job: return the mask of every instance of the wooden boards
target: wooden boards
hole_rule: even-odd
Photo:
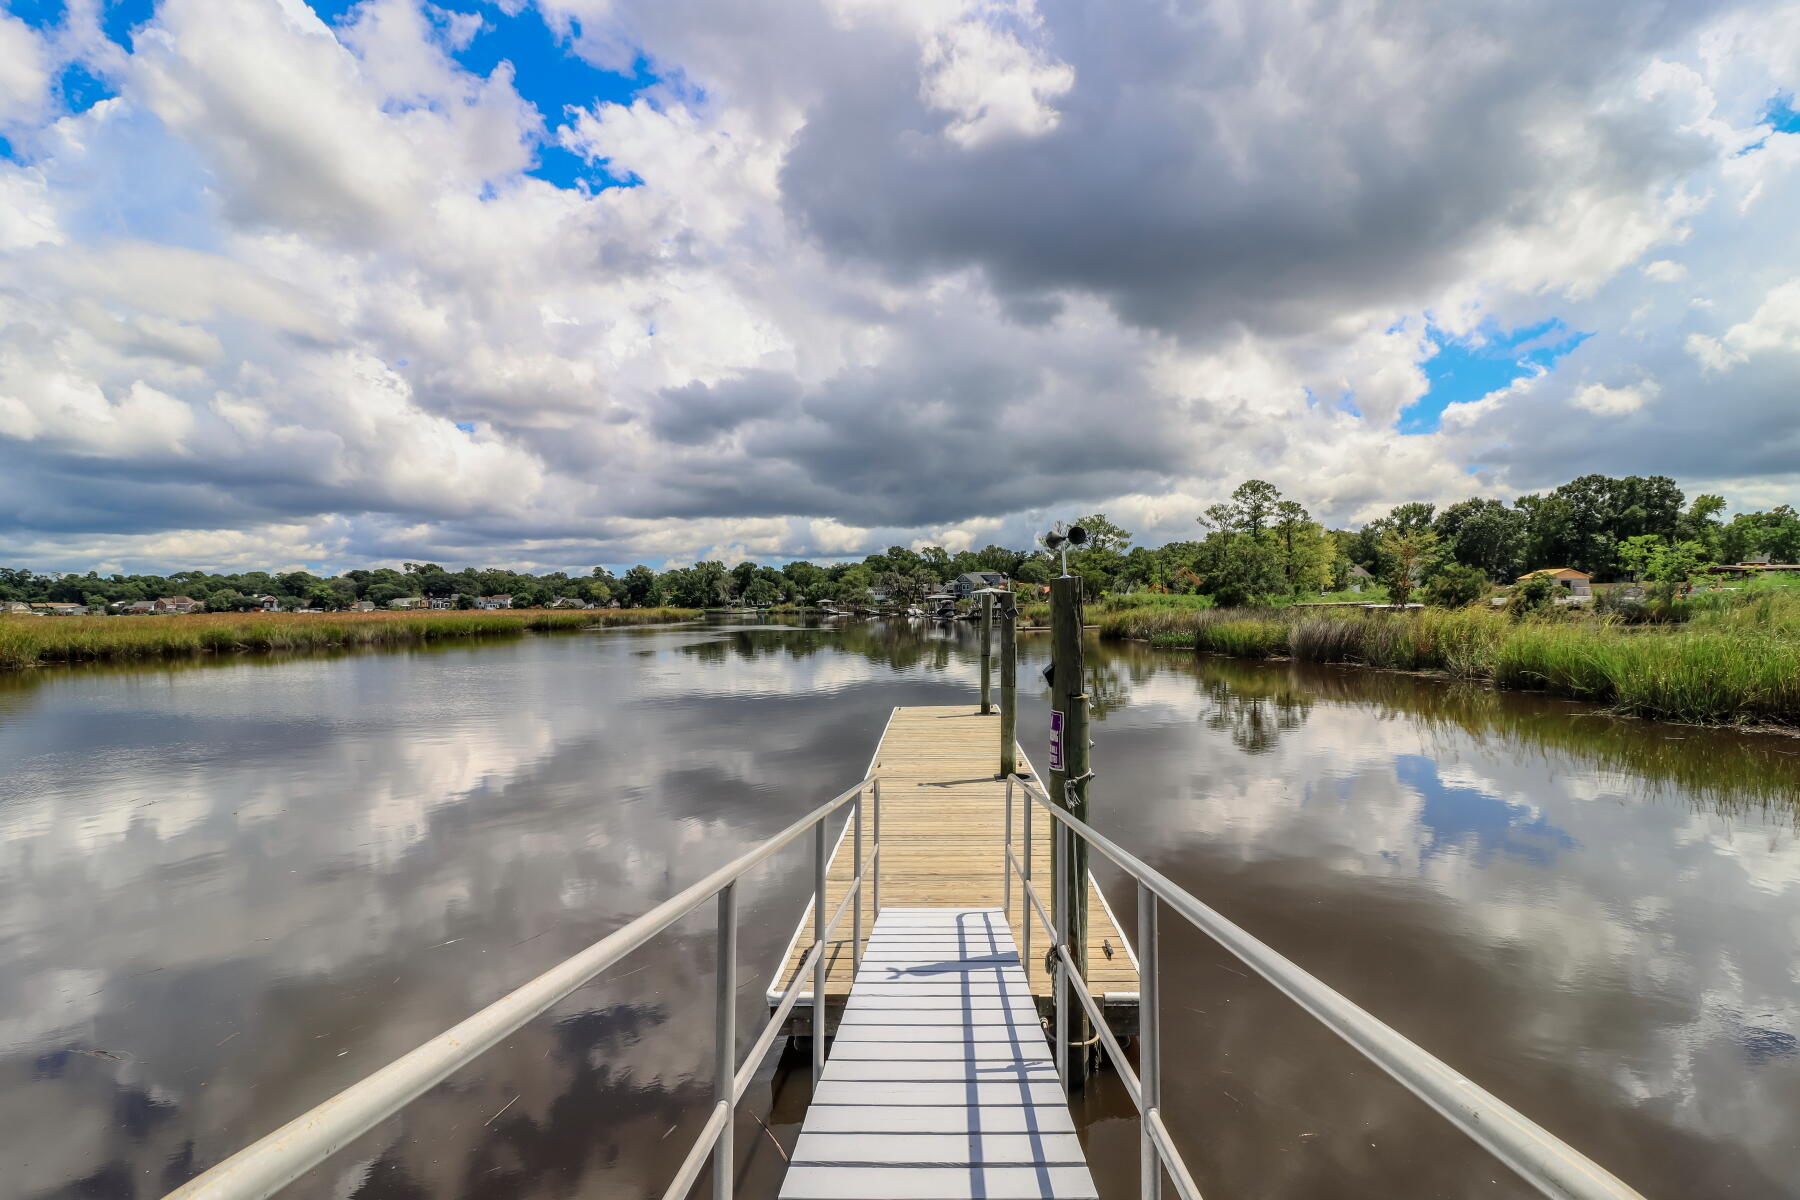
[[[1095,1198],[1097,1193],[1065,1102],[1007,922],[998,908],[903,908],[886,905],[874,927],[780,1193],[783,1200],[972,1200],[976,1198]]]
[[[998,908],[1002,905],[1006,785],[997,777],[999,716],[982,716],[975,705],[899,707],[894,710],[872,762],[871,774],[882,781],[881,897],[884,907]],[[1089,990],[1101,1000],[1116,1033],[1135,1033],[1138,978],[1135,957],[1099,890],[1089,878]],[[1015,879],[1007,918],[1014,946],[1029,949],[1023,968],[1028,993],[1046,1007],[1051,989],[1043,954],[1050,942],[1034,913],[1026,938],[1027,904]],[[826,953],[828,1010],[835,1011],[849,994],[853,977],[850,918],[847,913]],[[1051,818],[1039,808],[1033,815],[1032,873],[1045,906],[1051,903]],[[836,911],[855,873],[848,825],[828,866],[826,912]],[[812,917],[809,903],[769,992],[771,1004],[778,1000],[812,943]],[[1015,793],[1012,816],[1015,853],[1024,858],[1025,797]],[[794,1033],[809,1029],[810,980],[803,982]],[[875,922],[872,891],[866,880],[862,906],[865,941]],[[873,809],[865,807],[865,859],[873,844]],[[1028,775],[1032,767],[1021,751],[1020,764]]]

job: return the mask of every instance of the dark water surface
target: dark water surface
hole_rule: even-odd
[[[151,1198],[465,1016],[764,838],[861,774],[892,705],[969,701],[976,674],[967,630],[865,624],[841,630],[776,626],[625,630],[393,653],[125,670],[47,670],[0,681],[0,1195]],[[1097,825],[1257,935],[1653,1196],[1800,1197],[1800,742],[1615,720],[1577,705],[1394,676],[1093,646]],[[289,1189],[292,1197],[658,1197],[700,1125],[711,1087],[712,917],[706,908]],[[1203,938],[1164,916],[1167,1117],[1204,1191],[1220,1197],[1515,1197],[1526,1193],[1504,1170]],[[761,996],[810,886],[804,847],[750,878],[740,900],[740,1029],[760,1028]],[[741,1195],[772,1197],[805,1106],[806,1073],[771,1059],[737,1121]],[[1104,1196],[1135,1195],[1136,1127],[1117,1083],[1104,1080],[1075,1104]],[[1043,762],[1043,702],[1031,689],[1021,740]],[[1097,869],[1125,928],[1135,928],[1131,889]],[[1035,685],[1044,648],[1027,637],[1021,679]]]

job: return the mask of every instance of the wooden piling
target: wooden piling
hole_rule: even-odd
[[[1017,773],[1017,613],[1016,598],[1008,592],[999,600],[1000,644],[1000,774],[1003,779]]]
[[[994,594],[990,591],[981,594],[980,643],[980,711],[983,716],[992,713],[991,696],[992,658],[994,615]]]
[[[1082,646],[1083,609],[1081,577],[1069,575],[1051,581],[1053,679],[1051,708],[1060,715],[1061,763],[1053,756],[1049,778],[1050,798],[1084,823],[1089,819],[1087,798],[1090,773],[1089,719]],[[1059,825],[1055,834],[1065,840],[1064,853],[1057,858],[1068,868],[1054,883],[1056,902],[1067,915],[1067,943],[1081,980],[1070,985],[1084,987],[1088,972],[1086,953],[1088,915],[1083,886],[1088,874],[1087,845]],[[1070,996],[1057,995],[1057,1003],[1071,1005],[1067,1027],[1069,1045],[1057,1049],[1066,1055],[1065,1079],[1071,1088],[1082,1086],[1088,1074],[1090,1029],[1084,1009]]]

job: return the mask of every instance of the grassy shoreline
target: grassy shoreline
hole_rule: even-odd
[[[1306,662],[1351,664],[1390,670],[1434,672],[1510,690],[1537,691],[1599,703],[1625,714],[1695,724],[1800,727],[1800,638],[1794,634],[1792,609],[1800,612],[1798,598],[1769,603],[1757,600],[1698,613],[1685,625],[1672,628],[1627,625],[1600,618],[1559,616],[1516,620],[1490,609],[1428,610],[1399,613],[1294,609],[1176,610],[1123,608],[1100,616],[1100,636],[1247,658],[1284,657]]]
[[[653,608],[573,611],[391,612],[316,614],[214,614],[156,617],[0,617],[0,670],[16,670],[61,663],[166,659],[241,652],[298,651],[400,645],[430,641],[517,635],[527,631],[577,630],[593,627],[666,623],[695,619],[700,615],[695,609]]]

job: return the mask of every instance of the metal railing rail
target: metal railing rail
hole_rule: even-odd
[[[823,1068],[827,945],[847,909],[853,909],[853,965],[861,965],[861,894],[865,873],[873,876],[874,907],[879,910],[880,788],[867,776],[766,841],[470,1017],[231,1156],[169,1194],[165,1200],[260,1200],[281,1189],[640,947],[711,898],[717,897],[717,992],[715,1010],[714,1104],[710,1116],[664,1197],[668,1200],[684,1197],[710,1158],[714,1166],[713,1197],[731,1199],[733,1155],[731,1117],[810,977],[813,1006],[813,1079],[816,1086]],[[814,941],[742,1066],[735,1063],[737,884],[741,877],[810,830],[814,830]],[[826,820],[851,805],[856,869],[843,898],[829,919],[825,919]],[[862,857],[864,791],[874,793],[874,840],[868,860]]]
[[[1070,992],[1082,1005],[1141,1116],[1140,1195],[1148,1200],[1161,1195],[1161,1171],[1166,1168],[1182,1200],[1199,1200],[1199,1192],[1167,1130],[1161,1112],[1158,900],[1234,955],[1546,1196],[1567,1200],[1644,1200],[1639,1193],[1597,1164],[1290,961],[1051,800],[1034,782],[1015,775],[1008,778],[1004,901],[1010,914],[1012,876],[1018,874],[1023,892],[1053,940],[1057,1067],[1064,1072]],[[1070,841],[1078,836],[1134,879],[1137,885],[1140,994],[1138,1050],[1142,1077],[1133,1071],[1086,986],[1081,985],[1065,938],[1066,918],[1059,903],[1053,918],[1039,897],[1030,876],[1031,811],[1041,804],[1062,827],[1053,837],[1058,876]],[[1024,789],[1026,857],[1022,864],[1013,851],[1011,810],[1014,787]]]

